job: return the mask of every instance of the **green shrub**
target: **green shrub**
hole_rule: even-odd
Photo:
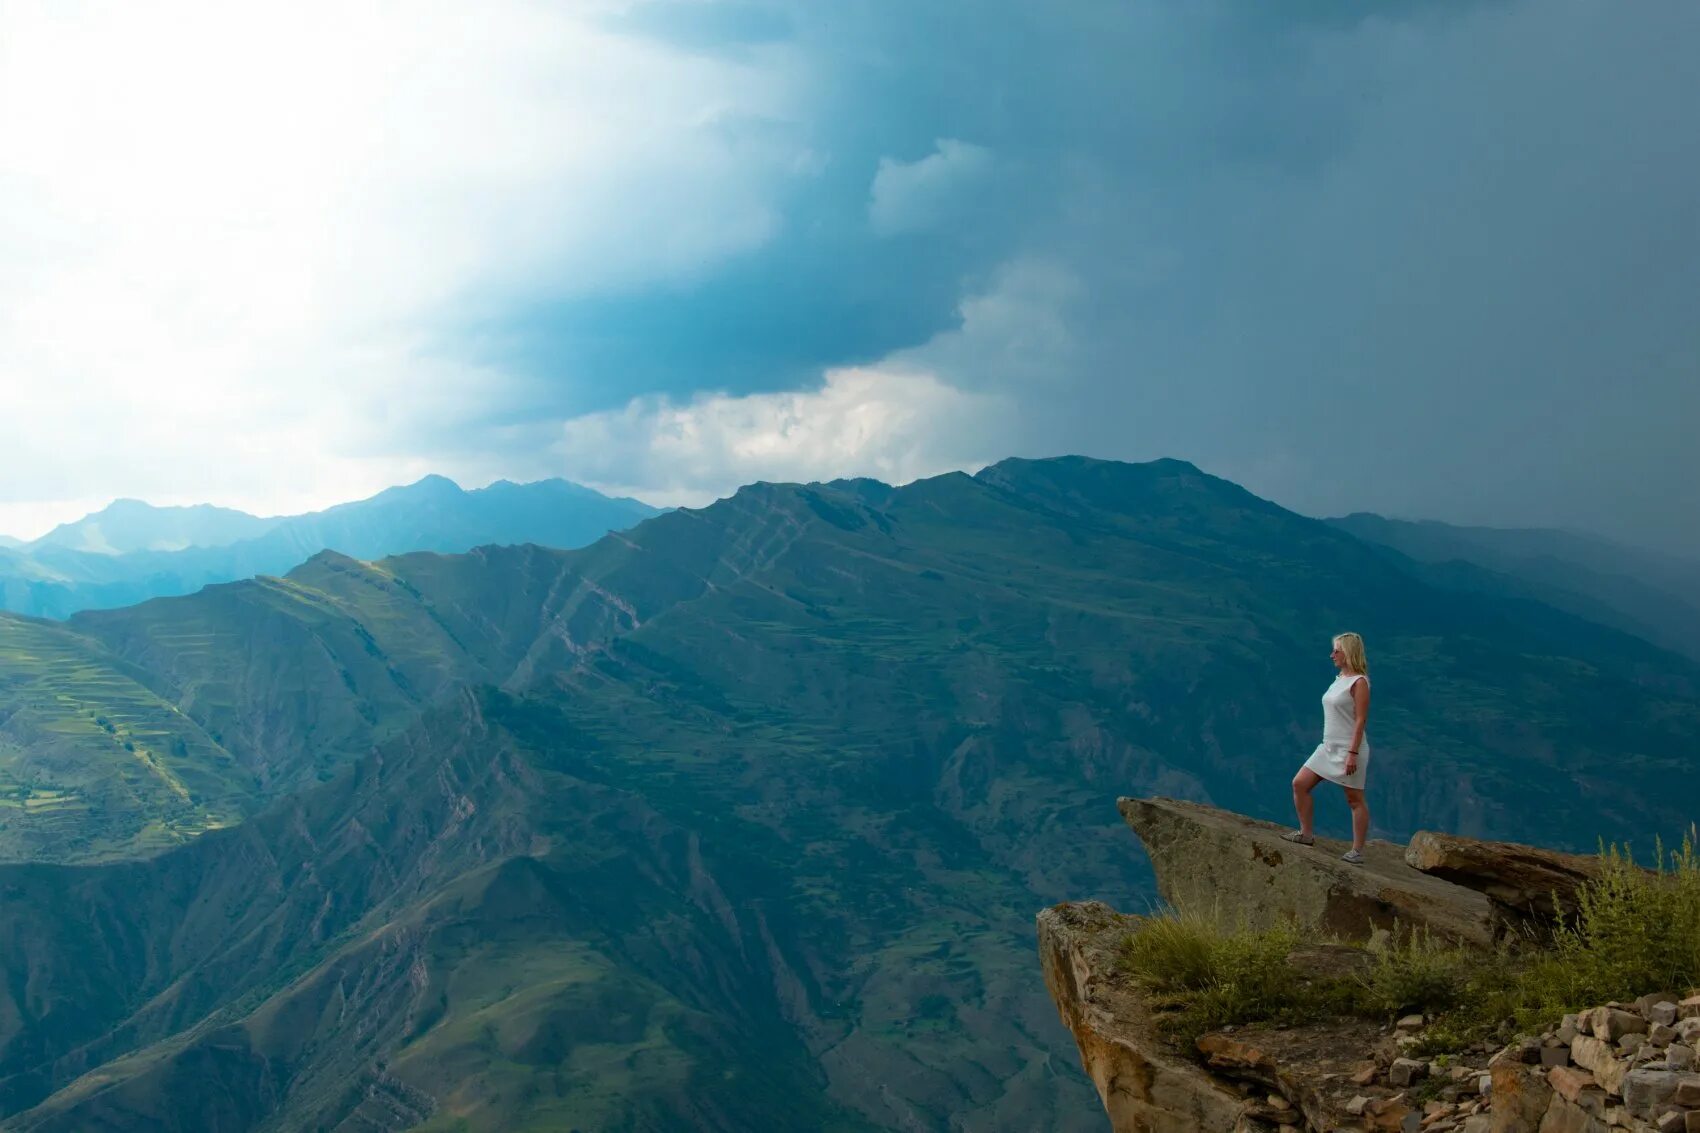
[[[1531,958],[1520,978],[1519,1023],[1529,1027],[1545,1024],[1568,1012],[1614,1000],[1627,1000],[1656,991],[1680,992],[1700,984],[1700,857],[1692,831],[1679,850],[1668,853],[1656,843],[1656,869],[1637,868],[1630,853],[1613,846],[1601,850],[1601,876],[1580,890],[1576,915],[1559,923],[1548,948]]]
[[[1456,1007],[1469,993],[1473,971],[1479,965],[1480,953],[1437,939],[1426,930],[1396,934],[1389,944],[1373,951],[1373,963],[1363,980],[1362,1003],[1369,1013],[1396,1016],[1409,1012],[1436,1013]]]
[[[1288,955],[1310,937],[1290,923],[1256,931],[1244,925],[1227,930],[1213,917],[1184,909],[1149,918],[1123,942],[1122,961],[1125,970],[1149,989],[1154,1005],[1169,1012],[1159,1017],[1159,1025],[1173,1036],[1189,1041],[1198,1034],[1232,1023],[1269,1020],[1294,1021],[1315,1017],[1338,998],[1338,988],[1322,988],[1297,978],[1287,962]]]

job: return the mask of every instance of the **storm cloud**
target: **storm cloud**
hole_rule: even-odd
[[[402,137],[346,212],[335,167],[313,175],[328,211],[305,218],[357,237],[337,254],[295,266],[305,277],[360,281],[326,332],[264,325],[294,351],[288,370],[232,352],[258,392],[295,375],[322,403],[280,448],[329,451],[321,490],[428,468],[470,480],[562,474],[666,502],[701,502],[752,478],[914,477],[1017,455],[1179,456],[1310,514],[1365,510],[1477,523],[1571,526],[1700,554],[1692,485],[1699,482],[1700,153],[1690,121],[1700,82],[1689,61],[1700,9],[1672,0],[1623,7],[1574,2],[1259,5],[1075,1],[593,4],[443,53],[426,43],[353,102],[372,108],[367,140]],[[0,381],[31,381],[41,333],[16,323],[0,333]],[[62,497],[144,493],[98,461],[66,476]],[[206,460],[173,471],[176,497],[214,498]],[[51,444],[6,469],[6,490],[55,466]],[[349,56],[356,74],[386,59],[377,35]],[[229,431],[247,404],[204,417],[207,431]],[[259,463],[235,479],[260,485],[277,470]],[[0,271],[0,291],[38,286]],[[213,316],[182,315],[184,337]]]

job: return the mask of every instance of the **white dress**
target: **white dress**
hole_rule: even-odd
[[[1344,787],[1361,789],[1364,785],[1370,751],[1367,732],[1359,746],[1355,773],[1348,775],[1345,769],[1352,738],[1357,722],[1355,703],[1352,696],[1352,686],[1360,679],[1369,682],[1366,675],[1342,673],[1332,682],[1322,697],[1324,724],[1322,741],[1303,765],[1321,777]]]

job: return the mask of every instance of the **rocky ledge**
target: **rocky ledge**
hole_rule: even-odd
[[[1118,961],[1122,945],[1139,920],[1096,902],[1059,904],[1037,916],[1044,977],[1117,1133],[1336,1133],[1700,1133],[1700,988],[1654,995],[1569,1016],[1550,1032],[1499,1048],[1486,1044],[1436,1062],[1414,1058],[1427,1020],[1415,1015],[1388,1026],[1347,1019],[1303,1026],[1228,1028],[1199,1037],[1194,1051],[1174,1051],[1159,1038],[1151,1010]],[[1172,904],[1215,909],[1257,926],[1288,918],[1317,925],[1342,941],[1367,941],[1397,923],[1477,946],[1569,905],[1578,886],[1594,874],[1592,860],[1529,847],[1421,833],[1406,847],[1371,842],[1362,868],[1338,860],[1346,844],[1321,839],[1309,848],[1280,840],[1284,828],[1205,806],[1172,800],[1123,798],[1117,806],[1149,850],[1162,896]],[[1314,948],[1288,957],[1296,980],[1340,960]]]

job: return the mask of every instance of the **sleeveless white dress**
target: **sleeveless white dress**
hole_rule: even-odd
[[[1356,706],[1352,696],[1352,686],[1360,679],[1368,682],[1367,675],[1355,674],[1339,674],[1322,696],[1324,724],[1322,741],[1303,765],[1321,777],[1344,787],[1363,789],[1370,753],[1367,732],[1359,746],[1355,773],[1348,775],[1345,769],[1356,721]]]

